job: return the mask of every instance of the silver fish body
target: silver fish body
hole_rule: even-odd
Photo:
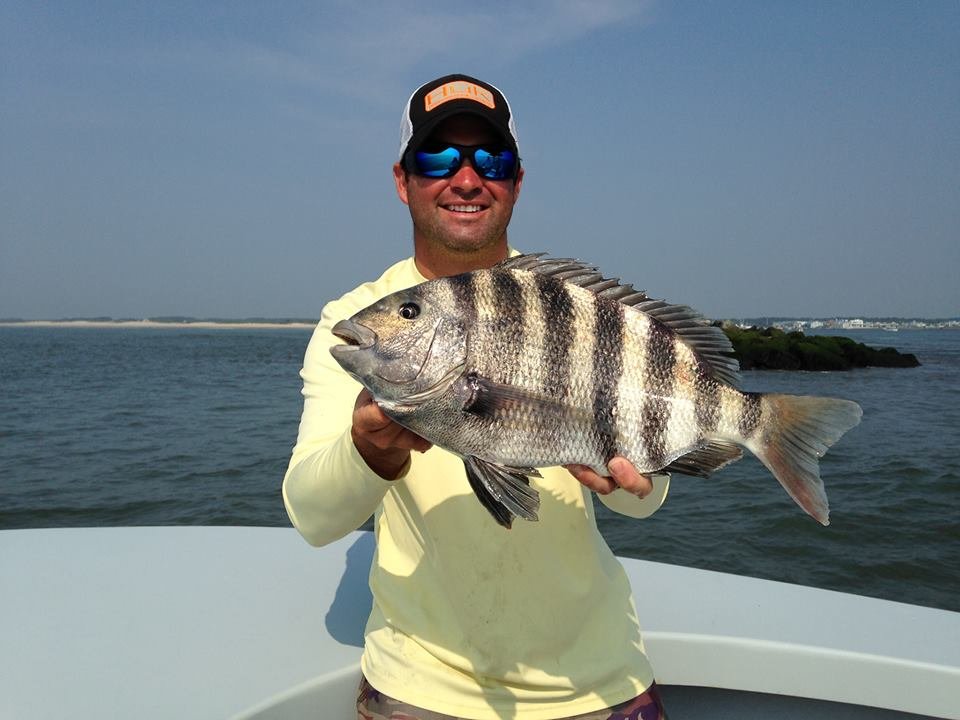
[[[757,455],[801,507],[824,525],[828,522],[827,500],[819,474],[818,458],[862,417],[858,404],[846,400],[743,392],[738,389],[738,369],[728,337],[689,308],[651,299],[577,261],[522,254],[489,269],[430,281],[386,297],[335,326],[333,332],[348,342],[330,349],[341,366],[368,388],[385,412],[403,426],[464,458],[468,479],[481,502],[500,524],[509,527],[514,516],[535,520],[539,496],[528,483],[536,468],[573,463],[589,465],[604,475],[610,458],[623,454],[644,474],[664,470],[703,477],[742,457],[742,446]]]

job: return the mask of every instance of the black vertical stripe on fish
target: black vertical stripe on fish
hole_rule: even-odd
[[[647,460],[651,468],[661,468],[666,464],[667,454],[667,431],[671,412],[669,403],[665,398],[671,397],[674,383],[674,367],[676,360],[673,344],[673,334],[659,322],[650,322],[647,340],[647,353],[646,374],[644,380],[644,389],[646,396],[641,413],[641,431],[647,451]]]
[[[749,439],[756,430],[759,425],[761,416],[761,398],[759,393],[744,393],[743,398],[743,404],[738,423],[738,429],[743,439]]]
[[[466,327],[471,327],[475,325],[477,317],[475,286],[475,278],[473,273],[465,273],[448,278],[457,312],[462,319]]]
[[[696,419],[698,430],[702,433],[708,433],[716,430],[721,414],[721,385],[707,373],[703,372],[698,368],[695,386],[696,399],[695,401]]]
[[[595,299],[593,304],[595,316],[595,342],[593,350],[593,410],[597,441],[597,450],[606,463],[619,453],[616,418],[619,398],[618,387],[623,371],[623,359],[625,324],[623,314],[623,306],[619,303]]]
[[[492,271],[492,285],[494,296],[494,306],[498,308],[500,315],[499,321],[508,329],[504,339],[512,346],[503,350],[515,353],[518,358],[524,351],[525,345],[525,326],[527,310],[522,286],[510,271]]]
[[[574,306],[565,284],[540,274],[535,274],[534,279],[541,301],[541,305],[544,319],[549,328],[545,338],[542,361],[544,367],[543,380],[545,393],[551,397],[562,399],[568,393],[570,374],[569,356],[574,336]]]

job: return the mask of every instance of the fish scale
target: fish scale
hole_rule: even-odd
[[[433,280],[389,296],[334,326],[334,333],[348,342],[330,349],[337,361],[365,386],[392,419],[464,459],[466,475],[480,502],[499,524],[509,527],[515,517],[536,520],[539,499],[528,478],[538,476],[537,467],[577,463],[605,473],[609,459],[622,454],[641,472],[669,471],[705,477],[741,457],[743,446],[758,456],[802,508],[825,525],[829,515],[817,459],[860,419],[860,407],[847,400],[741,393],[729,339],[690,308],[650,298],[578,261],[527,255],[510,258],[494,268]]]

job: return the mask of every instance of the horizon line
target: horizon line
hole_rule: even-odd
[[[154,316],[142,318],[102,316],[83,316],[46,318],[0,317],[1,326],[36,324],[93,324],[116,325],[120,324],[144,326],[148,324],[161,325],[227,324],[232,325],[244,324],[269,325],[306,325],[315,326],[319,321],[319,317],[305,317],[283,316],[279,317],[255,316],[228,318],[222,317],[177,316]],[[859,319],[866,321],[896,321],[909,322],[913,321],[960,322],[960,316],[952,316],[844,315],[836,314],[827,316],[799,315],[753,315],[731,316],[723,318],[704,318],[710,321],[733,321],[762,320],[768,322],[799,321],[846,321]]]

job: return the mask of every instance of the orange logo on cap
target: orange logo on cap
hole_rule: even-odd
[[[437,88],[425,96],[425,110],[428,112],[449,101],[456,100],[470,100],[478,102],[493,110],[495,106],[493,94],[488,90],[473,83],[464,81],[451,81]]]

